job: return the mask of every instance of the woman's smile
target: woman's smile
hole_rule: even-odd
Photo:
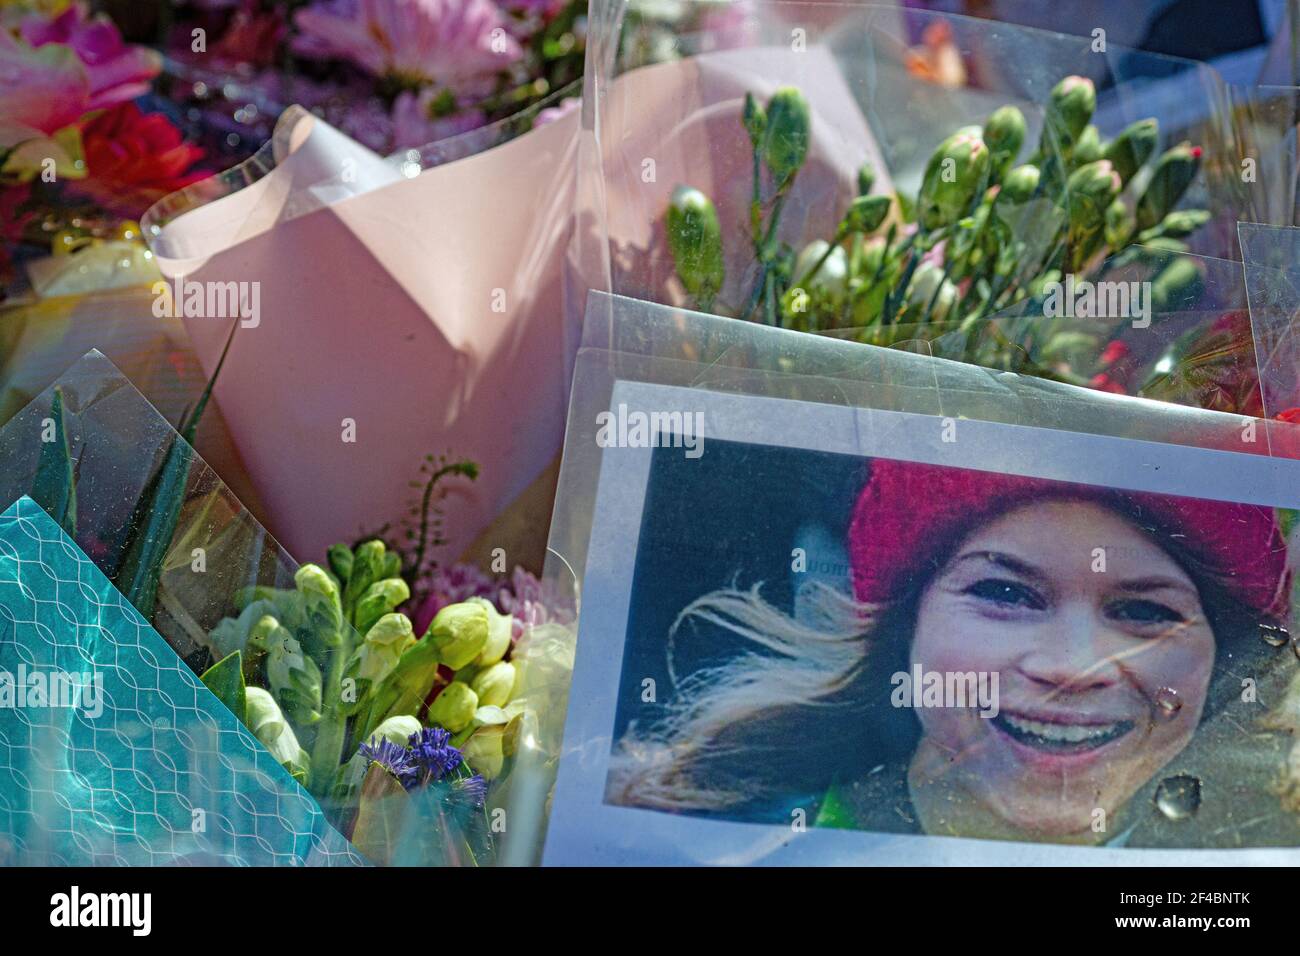
[[[1068,837],[1089,832],[1098,810],[1114,813],[1190,742],[1204,706],[1216,645],[1195,585],[1182,567],[1139,528],[1104,506],[1082,500],[1056,499],[1022,506],[981,527],[964,539],[921,595],[910,662],[928,671],[997,673],[1001,695],[992,718],[961,708],[918,710],[923,735],[908,778],[923,816],[928,801],[951,819],[956,806],[964,830],[975,834]],[[1172,692],[1183,705],[1173,710],[1160,704]]]

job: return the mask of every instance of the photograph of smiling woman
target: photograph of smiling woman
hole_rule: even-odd
[[[853,595],[818,582],[809,586],[794,617],[766,602],[760,586],[714,590],[685,606],[671,630],[667,651],[675,690],[654,721],[634,720],[613,748],[606,803],[746,821],[1026,841],[1124,846],[1300,845],[1295,795],[1300,785],[1286,770],[1300,692],[1295,658],[1285,646],[1292,584],[1285,543],[1275,510],[875,458],[847,529]],[[898,673],[998,674],[998,708],[890,706]],[[684,675],[672,673],[673,648],[685,641],[707,641],[720,630],[741,639],[747,650]]]

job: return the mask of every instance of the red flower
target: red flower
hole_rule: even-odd
[[[83,149],[87,172],[86,178],[69,182],[69,188],[110,210],[136,218],[160,198],[209,175],[206,171],[190,169],[204,154],[201,148],[183,141],[180,131],[162,113],[144,114],[131,102],[109,109],[82,126]]]
[[[265,14],[241,10],[235,13],[227,29],[212,51],[218,59],[247,63],[259,67],[268,67],[273,65],[280,51],[281,43],[289,31],[283,12],[277,9]]]
[[[1105,348],[1101,354],[1100,359],[1100,364],[1104,367],[1108,367],[1117,363],[1131,354],[1131,349],[1125,342],[1118,340],[1112,340]]]
[[[1122,384],[1121,384],[1106,373],[1099,373],[1092,378],[1089,383],[1089,387],[1098,390],[1122,395],[1128,393]]]
[[[1275,416],[1277,420],[1288,423],[1295,424],[1300,424],[1300,407],[1295,407],[1284,410]]]

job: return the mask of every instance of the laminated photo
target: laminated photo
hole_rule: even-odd
[[[610,402],[616,417],[702,418],[693,457],[672,437],[602,447],[565,744],[545,852],[552,863],[1197,862],[1237,854],[1259,861],[1295,860],[1300,842],[1300,785],[1293,736],[1300,718],[1300,665],[1288,641],[1293,612],[1298,462],[1278,458],[1028,427],[619,381]]]

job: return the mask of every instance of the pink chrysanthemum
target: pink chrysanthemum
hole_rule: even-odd
[[[20,25],[20,37],[36,49],[54,43],[74,50],[84,67],[90,85],[88,109],[104,108],[135,99],[149,90],[151,81],[161,72],[162,60],[158,53],[145,47],[125,43],[115,24],[105,15],[91,15],[83,3],[74,3],[52,20],[38,13],[24,18]]]
[[[300,34],[293,43],[294,51],[304,56],[347,59],[373,74],[414,86],[429,83],[450,87],[466,79],[499,72],[523,56],[521,48],[509,32],[506,17],[491,0],[323,0],[294,14]]]

